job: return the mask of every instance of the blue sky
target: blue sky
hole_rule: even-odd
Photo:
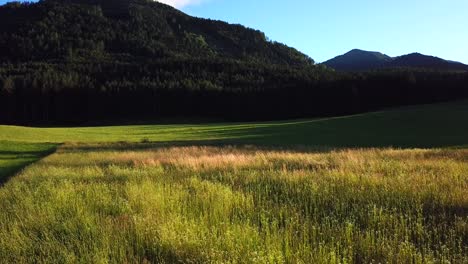
[[[417,52],[468,63],[468,0],[307,0],[290,0],[286,1],[274,0],[159,0],[174,6],[191,15],[195,16],[222,20],[232,23],[239,23],[263,31],[270,39],[275,40],[296,48],[310,56],[318,62],[326,60],[355,48],[382,52],[394,56]],[[0,0],[0,4],[7,1]]]

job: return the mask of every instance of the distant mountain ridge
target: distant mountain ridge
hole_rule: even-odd
[[[322,64],[339,71],[363,71],[394,68],[418,68],[448,71],[468,71],[468,65],[459,62],[446,60],[436,57],[417,53],[413,53],[396,57],[391,57],[385,54],[378,52],[354,49],[340,56],[338,56],[323,63]]]
[[[374,52],[361,50],[357,49],[354,49],[344,54],[339,56],[324,63],[327,66],[333,68],[337,70],[348,71],[355,71],[366,70],[370,68],[377,68],[382,67],[385,63],[389,62],[393,59],[389,56],[379,52]]]

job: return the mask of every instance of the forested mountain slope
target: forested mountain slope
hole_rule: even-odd
[[[386,63],[393,59],[389,56],[379,52],[373,52],[356,49],[350,51],[325,62],[323,64],[327,66],[337,70],[348,71],[357,71],[373,69],[381,67]]]
[[[74,60],[81,59],[130,61],[169,58],[232,58],[244,61],[290,65],[308,65],[314,63],[310,58],[294,49],[279,43],[268,41],[264,33],[238,25],[233,25],[223,22],[191,17],[169,6],[155,1],[141,0],[45,0],[34,4],[10,3],[0,8],[0,59],[8,61],[51,60]]]
[[[193,118],[197,117],[236,120],[264,120],[339,115],[368,111],[390,106],[451,100],[468,96],[468,73],[418,70],[403,70],[353,74],[337,72],[323,65],[315,65],[312,59],[293,48],[270,40],[260,31],[219,21],[192,17],[164,4],[145,0],[43,0],[36,3],[10,3],[0,7],[0,124],[78,124],[114,120],[151,120],[176,117]]]

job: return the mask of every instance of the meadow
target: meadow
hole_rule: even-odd
[[[413,107],[347,117],[279,122],[235,124],[126,126],[82,128],[35,128],[0,126],[0,161],[3,167],[4,184],[0,189],[0,263],[468,263],[468,115],[467,103],[460,103]]]
[[[0,259],[5,263],[180,263],[468,263],[468,195],[468,150],[421,150],[365,149],[326,151],[277,149],[248,146],[186,146],[170,147],[151,144],[117,143],[118,144],[62,145],[56,153],[29,167],[0,189]]]
[[[414,148],[452,147],[468,145],[468,100],[460,102],[408,107],[358,115],[307,120],[295,120],[252,123],[223,123],[163,125],[137,125],[94,127],[50,128],[38,128],[11,126],[0,126],[0,141],[27,142],[31,143],[98,142],[139,142],[144,141],[173,143],[178,142],[209,142],[219,144],[241,144],[299,146],[350,147],[389,147]]]

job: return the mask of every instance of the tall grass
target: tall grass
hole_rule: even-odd
[[[28,168],[0,189],[0,262],[7,263],[33,262],[38,263],[178,263],[435,263],[468,263],[468,150],[430,150],[364,149],[327,151],[272,149],[252,147],[156,147],[148,149],[139,144],[122,146],[118,145],[64,145],[56,153]]]

